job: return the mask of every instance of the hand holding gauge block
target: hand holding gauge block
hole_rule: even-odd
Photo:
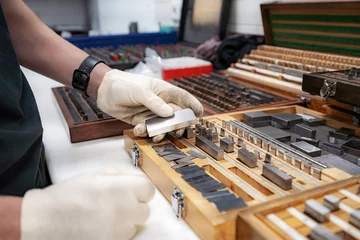
[[[150,119],[145,122],[147,129],[147,130],[149,137],[153,137],[153,136],[169,132],[190,126],[196,123],[196,117],[194,113],[191,109],[184,109],[182,110],[176,111],[172,117],[166,118],[161,118],[159,117]]]

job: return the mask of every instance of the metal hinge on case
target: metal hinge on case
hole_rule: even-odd
[[[174,185],[174,190],[171,197],[172,207],[175,213],[178,218],[182,218],[183,214],[185,210],[185,203],[184,194],[175,186]]]
[[[138,165],[140,158],[140,150],[137,144],[134,143],[133,147],[131,149],[131,156],[133,164],[137,169]]]
[[[336,92],[336,82],[335,82],[328,80],[324,80],[324,83],[322,89],[320,91],[320,95],[325,101],[328,97],[332,96],[335,96]]]

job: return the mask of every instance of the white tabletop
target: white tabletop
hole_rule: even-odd
[[[51,178],[55,184],[83,173],[109,167],[126,168],[133,168],[129,157],[124,148],[124,141],[122,136],[71,144],[68,137],[51,89],[52,87],[61,86],[61,84],[27,69],[23,68],[24,73],[27,78],[34,93],[39,110],[44,130],[43,140],[45,147],[46,157]],[[185,222],[176,218],[169,203],[158,190],[156,192],[155,197],[150,203],[150,216],[143,229],[137,235],[134,239],[185,239],[190,240],[199,238]]]

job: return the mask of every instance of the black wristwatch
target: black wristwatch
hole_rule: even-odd
[[[72,84],[73,88],[82,92],[88,97],[87,90],[89,84],[90,78],[90,74],[93,69],[97,64],[101,63],[105,63],[105,62],[93,56],[88,56],[81,64],[79,68],[74,70]]]

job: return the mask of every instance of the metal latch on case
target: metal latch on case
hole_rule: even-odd
[[[174,185],[174,190],[171,197],[172,207],[174,212],[178,218],[182,218],[183,215],[185,210],[185,203],[184,194],[175,186]]]
[[[138,165],[140,158],[140,150],[137,144],[134,143],[133,147],[131,149],[131,156],[133,165],[134,165],[137,169]]]
[[[324,83],[322,89],[320,91],[320,96],[325,100],[329,97],[335,96],[336,92],[336,82],[328,80],[324,80]]]

